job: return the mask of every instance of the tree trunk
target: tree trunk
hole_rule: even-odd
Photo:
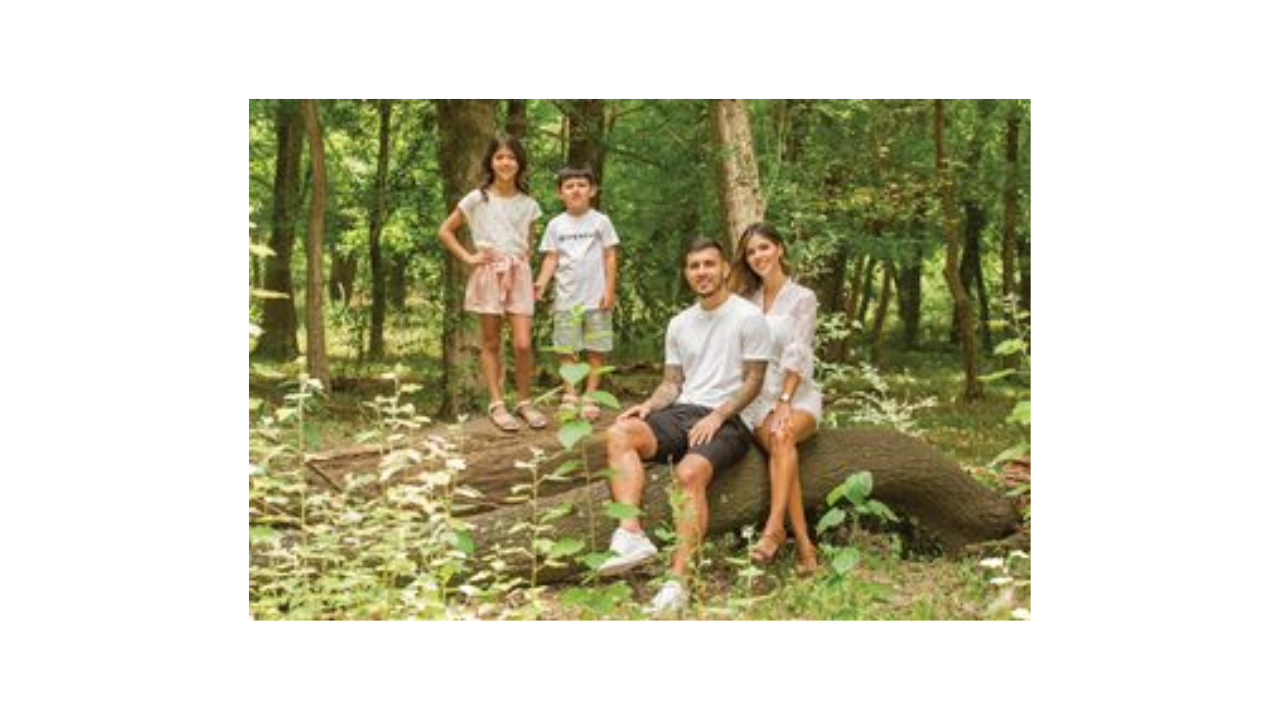
[[[860,301],[857,310],[856,318],[860,326],[865,330],[867,326],[867,315],[873,299],[874,275],[879,263],[875,258],[869,258],[862,280],[862,287],[860,293]]]
[[[391,305],[397,312],[403,313],[406,308],[408,277],[408,258],[401,254],[393,254],[388,279],[388,298]]]
[[[820,308],[843,308],[845,279],[850,252],[850,242],[842,240],[830,262],[824,263],[816,270],[808,284],[816,294]],[[818,350],[823,357],[830,357],[839,351],[840,341],[831,338],[825,346]]]
[[[857,315],[857,310],[860,298],[862,283],[862,277],[867,259],[866,254],[856,254],[853,271],[849,283],[849,291],[843,305],[839,308],[832,308],[832,311],[842,311],[846,320],[852,321]],[[841,339],[837,348],[837,361],[843,363],[848,361],[850,350],[858,331],[851,327],[848,333]]]
[[[312,190],[307,232],[307,366],[309,375],[322,383],[326,388],[330,386],[330,376],[325,343],[324,312],[324,259],[323,248],[326,201],[326,174],[322,131],[319,121],[315,100],[301,100],[301,110],[308,139],[312,166],[311,181]]]
[[[979,321],[984,349],[989,353],[993,348],[989,323],[989,302],[982,270],[982,251],[981,236],[986,224],[986,213],[977,201],[965,201],[964,206],[964,231],[965,243],[960,265],[961,278],[972,299],[975,295],[978,299]],[[953,316],[953,334],[958,338],[958,324]]]
[[[894,269],[892,263],[886,262],[882,264],[882,279],[879,299],[876,310],[871,335],[871,363],[879,365],[882,359],[884,330],[893,292],[893,285]]]
[[[731,257],[740,234],[751,224],[763,220],[766,210],[761,188],[753,144],[748,108],[744,100],[713,100],[711,106],[711,120],[716,157],[717,185],[725,231],[727,235],[726,249]]]
[[[353,252],[341,252],[334,250],[331,254],[331,261],[328,285],[330,302],[348,305],[353,297],[355,279],[358,271],[358,256]]]
[[[1017,231],[1019,214],[1018,199],[1018,180],[1019,176],[1018,157],[1018,139],[1021,114],[1017,103],[1013,100],[1011,109],[1006,119],[1005,136],[1005,176],[1002,194],[1003,206],[1001,268],[1001,295],[1006,298],[1016,296],[1018,292],[1016,272],[1017,268]]]
[[[373,360],[380,360],[384,354],[384,330],[386,311],[386,281],[382,255],[381,236],[388,214],[388,169],[390,150],[390,129],[393,106],[391,100],[378,100],[379,128],[379,145],[376,171],[369,218],[369,253],[372,296],[369,345],[369,357]]]
[[[266,259],[265,290],[285,294],[287,298],[265,300],[262,328],[263,332],[254,353],[256,357],[280,360],[291,360],[300,354],[297,339],[297,318],[291,271],[291,266],[295,237],[300,179],[301,153],[303,132],[302,119],[295,101],[282,100],[278,103],[276,121],[277,149],[270,244],[274,254]]]
[[[770,105],[773,130],[778,149],[778,157],[781,162],[795,165],[800,160],[804,138],[808,131],[808,119],[815,100],[782,99],[773,101]]]
[[[592,206],[598,209],[602,207],[605,145],[605,101],[600,99],[569,100],[567,117],[568,125],[568,144],[566,158],[566,166],[590,169],[594,173],[598,190],[596,196],[592,200]]]
[[[922,293],[922,276],[923,254],[922,242],[912,238],[908,243],[904,259],[897,272],[896,281],[899,314],[903,327],[903,347],[909,351],[918,348]]]
[[[973,543],[1003,538],[1016,531],[1021,518],[1011,500],[971,479],[960,466],[920,439],[887,429],[858,428],[825,430],[799,448],[805,508],[814,520],[824,510],[826,495],[854,471],[871,471],[874,480],[873,497],[915,521],[946,552],[956,552]],[[561,453],[553,431],[504,435],[480,418],[463,427],[468,447],[475,448],[456,483],[485,493],[474,514],[468,516],[478,556],[506,547],[529,547],[528,532],[509,532],[516,523],[529,520],[533,509],[528,501],[515,504],[502,500],[511,486],[532,481],[531,471],[514,466],[514,462],[531,460],[531,445],[547,451],[538,471],[544,476],[567,460],[581,458],[579,452]],[[762,525],[769,502],[767,457],[754,446],[746,458],[715,479],[708,494],[710,517],[708,536],[733,531],[745,525]],[[541,480],[539,507],[547,508],[568,502],[574,509],[542,536],[557,539],[577,538],[603,552],[615,523],[604,516],[602,504],[610,498],[606,481],[585,482],[580,470],[570,482]],[[377,473],[378,451],[374,448],[355,448],[309,457],[308,465],[314,476],[334,488],[343,488],[348,473]],[[670,481],[668,468],[651,464],[642,504],[643,524],[650,530],[672,521],[666,491]],[[587,466],[594,475],[607,467],[603,432],[587,441]],[[547,569],[540,581],[562,580],[579,572],[578,568]],[[527,574],[527,561],[513,555],[506,557],[512,575]],[[400,477],[417,478],[420,468],[405,469]],[[367,486],[367,492],[380,492],[376,486]],[[594,508],[594,522],[588,514],[588,506]],[[437,470],[439,460],[426,466]]]
[[[519,141],[523,142],[526,133],[528,122],[527,107],[528,101],[523,99],[509,99],[506,106],[507,113],[504,128],[507,135]]]
[[[942,197],[944,227],[946,239],[946,259],[944,267],[944,276],[959,314],[962,355],[965,373],[965,383],[962,396],[966,401],[982,397],[982,387],[978,380],[975,336],[974,336],[972,304],[961,280],[959,263],[963,240],[959,222],[954,183],[949,161],[946,156],[944,138],[945,131],[944,100],[934,100],[934,127],[935,165]]]
[[[445,215],[450,214],[465,193],[478,186],[481,178],[481,163],[494,130],[496,100],[439,100],[437,117],[439,134],[439,163],[442,180]],[[438,416],[448,418],[471,409],[473,390],[478,389],[478,373],[474,372],[474,363],[469,363],[468,340],[468,314],[463,311],[463,293],[467,276],[465,267],[451,253],[445,252],[442,347],[441,405]],[[463,236],[469,235],[469,228],[464,228]]]

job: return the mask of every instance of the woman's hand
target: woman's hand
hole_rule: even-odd
[[[775,403],[774,409],[771,414],[772,420],[769,430],[774,435],[791,430],[791,404],[778,399]]]

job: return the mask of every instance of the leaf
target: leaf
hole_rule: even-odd
[[[1009,415],[1005,422],[1020,424],[1024,426],[1030,426],[1031,420],[1030,400],[1023,400],[1018,402]]]
[[[857,564],[860,558],[860,554],[856,547],[845,547],[838,551],[832,559],[832,567],[835,572],[839,574],[846,574],[852,570]]]
[[[866,503],[866,507],[870,514],[876,517],[894,522],[897,522],[899,519],[893,511],[887,506],[876,500],[870,500]]]
[[[549,523],[566,516],[572,512],[573,508],[572,503],[566,502],[548,509],[541,516],[540,521],[544,523]]]
[[[571,385],[577,386],[590,372],[590,365],[586,363],[569,363],[560,365],[559,373],[562,378]]]
[[[556,558],[569,557],[579,552],[586,546],[582,540],[574,538],[566,538],[558,541],[552,546],[548,553],[548,558],[552,559]]]
[[[475,549],[474,541],[470,534],[461,530],[453,532],[451,543],[455,548],[469,556],[473,554]]]
[[[1016,354],[1023,352],[1026,348],[1026,343],[1022,340],[1018,338],[1013,338],[1004,341],[997,345],[993,352],[997,356],[1004,356]]]
[[[612,502],[605,503],[605,513],[609,518],[621,520],[639,517],[643,513],[638,507],[624,503]]]
[[[250,526],[249,531],[249,536],[250,544],[274,542],[279,535],[277,531],[270,527],[264,526]]]
[[[846,518],[846,512],[839,508],[833,508],[823,515],[818,524],[815,532],[820,535],[830,528],[838,526],[844,522]]]
[[[864,471],[852,474],[846,478],[842,486],[845,497],[855,506],[860,505],[869,497],[873,488],[873,479],[871,473]]]
[[[552,474],[554,476],[565,477],[576,471],[582,467],[582,462],[579,460],[569,460],[558,467]]]
[[[586,393],[585,397],[595,400],[598,404],[614,410],[620,409],[620,403],[614,395],[605,391],[596,390]]]
[[[257,257],[262,258],[272,257],[276,255],[275,251],[267,245],[264,245],[250,242],[249,245],[249,250],[251,254]]]
[[[1018,444],[1003,451],[994,459],[989,463],[989,467],[997,467],[1007,461],[1025,456],[1029,450],[1029,446],[1023,441]]]
[[[1001,370],[1001,372],[984,375],[978,379],[985,383],[992,383],[1005,378],[1018,374],[1018,370]]]
[[[558,439],[564,449],[571,449],[582,439],[591,435],[592,431],[592,427],[590,423],[584,420],[573,420],[562,425],[557,434]]]
[[[595,571],[599,569],[601,565],[615,555],[611,552],[595,552],[583,556],[579,558],[580,562],[591,571]]]

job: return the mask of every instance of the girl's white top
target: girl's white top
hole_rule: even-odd
[[[479,189],[474,189],[460,200],[458,206],[466,218],[477,249],[488,247],[504,255],[528,256],[530,228],[534,220],[541,216],[541,209],[537,202],[526,194],[519,192],[510,197],[500,197],[490,189],[486,200]]]

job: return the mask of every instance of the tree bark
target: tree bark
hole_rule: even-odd
[[[1013,101],[1005,126],[1005,174],[1002,192],[1003,216],[1002,220],[1001,285],[1001,293],[1005,298],[1017,296],[1017,231],[1019,214],[1018,197],[1018,183],[1019,173],[1018,160],[1019,128],[1021,120],[1021,113],[1016,101]]]
[[[903,327],[903,347],[909,351],[918,348],[922,297],[922,276],[923,254],[922,240],[913,238],[909,240],[904,259],[897,271],[896,282],[899,314]]]
[[[325,287],[323,262],[324,218],[326,206],[326,174],[322,131],[319,121],[315,100],[301,100],[301,110],[308,139],[312,166],[311,179],[312,190],[307,233],[307,366],[309,375],[318,380],[327,388],[331,381],[325,342],[324,313],[324,293]]]
[[[725,246],[731,257],[738,239],[749,224],[763,220],[766,211],[753,144],[748,108],[744,100],[713,100],[711,106],[711,120],[716,157],[717,185],[725,231],[727,235]]]
[[[872,365],[878,365],[884,362],[884,329],[888,323],[888,311],[893,301],[893,279],[896,273],[892,263],[884,263],[883,268],[884,275],[881,279],[881,290],[876,307],[876,321],[872,325],[872,332],[870,332],[870,343],[872,343]]]
[[[862,277],[867,261],[867,256],[863,254],[856,254],[852,275],[849,281],[849,291],[842,307],[832,309],[832,311],[842,311],[846,319],[851,322],[856,317],[862,285]],[[841,339],[837,348],[837,358],[840,363],[847,362],[855,338],[858,334],[858,329],[851,327],[848,333]]]
[[[354,292],[354,284],[358,269],[358,256],[353,252],[340,252],[335,249],[331,254],[331,262],[328,282],[329,300],[333,303],[341,303],[345,306],[350,303]]]
[[[451,213],[464,194],[479,185],[481,177],[481,164],[489,141],[494,131],[496,100],[439,100],[437,117],[439,134],[439,163],[443,187],[444,213]],[[444,251],[445,273],[443,308],[441,402],[438,416],[449,418],[471,409],[471,398],[477,389],[478,377],[470,360],[468,329],[470,324],[463,308],[463,293],[467,276],[466,267],[449,253]],[[464,235],[469,235],[469,228],[463,228]]]
[[[960,265],[961,278],[971,298],[977,296],[978,321],[984,348],[987,352],[991,352],[993,346],[990,332],[989,301],[982,269],[982,249],[981,236],[986,224],[986,213],[977,201],[968,200],[963,203],[964,231],[965,244]],[[953,334],[958,338],[958,323],[953,316]]]
[[[378,97],[378,172],[374,177],[374,191],[369,212],[369,273],[372,286],[372,304],[369,322],[369,358],[378,362],[387,352],[384,338],[387,325],[387,265],[383,259],[383,230],[387,225],[390,213],[389,192],[390,156],[392,156],[392,112],[394,108],[394,97]]]
[[[507,112],[504,129],[507,135],[519,141],[523,142],[527,130],[528,120],[527,107],[528,101],[524,99],[508,99],[506,106]]]
[[[270,243],[274,255],[266,259],[265,290],[281,293],[289,297],[265,300],[261,337],[254,353],[256,357],[279,360],[291,360],[299,355],[297,336],[297,317],[291,271],[292,258],[295,239],[300,178],[302,140],[303,134],[302,120],[296,101],[280,100],[277,108],[276,119],[277,148]]]
[[[960,255],[964,248],[964,230],[960,224],[960,205],[956,198],[955,173],[946,152],[946,100],[937,96],[934,100],[933,127],[934,151],[936,155],[938,179],[941,187],[943,224],[945,228],[947,241],[947,257],[946,270],[947,286],[955,303],[960,332],[960,349],[964,359],[965,386],[963,395],[965,401],[979,400],[983,395],[982,383],[978,379],[978,339],[974,332],[973,300],[964,286],[964,279],[960,277]]]

